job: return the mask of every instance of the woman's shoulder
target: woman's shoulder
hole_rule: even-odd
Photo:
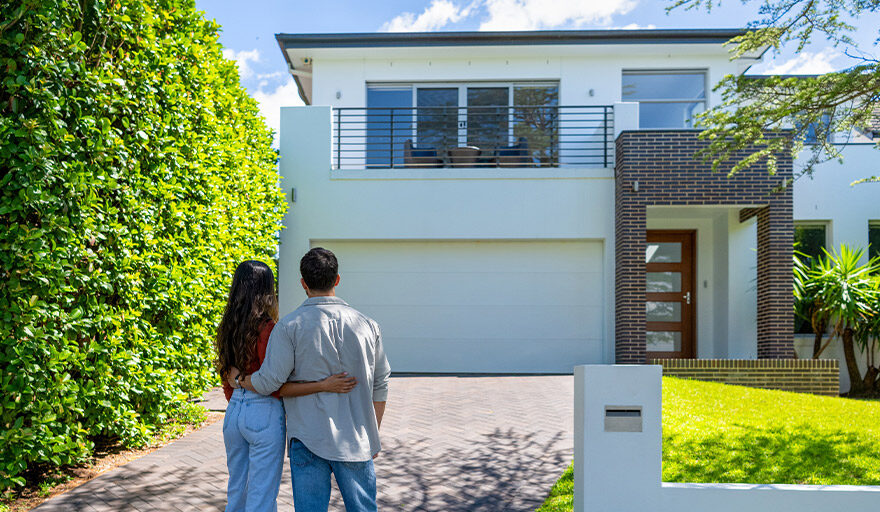
[[[260,331],[260,336],[261,340],[267,340],[274,327],[276,324],[276,322],[272,320],[267,320],[263,325]]]

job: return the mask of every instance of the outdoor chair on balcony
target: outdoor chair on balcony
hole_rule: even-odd
[[[517,144],[510,146],[498,148],[494,151],[498,167],[518,167],[529,166],[534,164],[533,160],[530,155],[528,141],[525,137],[520,137]]]
[[[431,168],[438,167],[443,167],[444,161],[439,155],[437,149],[428,147],[416,148],[413,145],[412,140],[407,139],[404,144],[404,167],[427,167]]]
[[[481,151],[479,148],[472,146],[466,146],[464,147],[450,148],[448,151],[449,161],[451,167],[474,167],[478,165],[478,161]]]

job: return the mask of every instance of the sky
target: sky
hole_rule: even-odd
[[[710,12],[679,9],[666,13],[670,0],[324,0],[318,2],[295,0],[196,0],[197,7],[221,25],[221,39],[226,57],[237,61],[242,84],[259,103],[266,121],[277,133],[281,106],[302,105],[293,81],[287,72],[284,59],[274,37],[275,33],[311,33],[413,31],[582,29],[742,28],[757,17],[757,2],[743,3],[737,0],[724,0]],[[748,73],[813,74],[842,69],[855,63],[843,53],[844,49],[832,47],[827,41],[819,40],[799,53],[792,47],[766,53],[762,64],[752,67]],[[874,45],[880,25],[880,13],[850,21],[857,29],[854,37],[861,50],[880,58],[880,48]]]

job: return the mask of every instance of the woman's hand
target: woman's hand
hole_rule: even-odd
[[[356,379],[353,377],[349,377],[347,372],[341,373],[329,376],[319,382],[324,392],[343,393],[348,393],[354,388],[357,383]]]
[[[233,366],[231,366],[227,375],[226,379],[229,386],[235,389],[237,389],[239,386],[236,385],[235,378],[241,374],[240,370]]]

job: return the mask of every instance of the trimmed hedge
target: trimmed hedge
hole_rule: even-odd
[[[196,11],[193,0],[140,1],[136,0],[0,0],[0,113],[0,426],[0,489],[25,484],[25,477],[48,467],[78,463],[89,457],[96,437],[116,438],[126,445],[140,445],[187,400],[215,383],[212,341],[235,265],[246,258],[270,260],[276,251],[278,226],[285,206],[276,171],[277,154],[271,147],[273,134],[240,84],[235,64],[222,58],[217,24]]]

